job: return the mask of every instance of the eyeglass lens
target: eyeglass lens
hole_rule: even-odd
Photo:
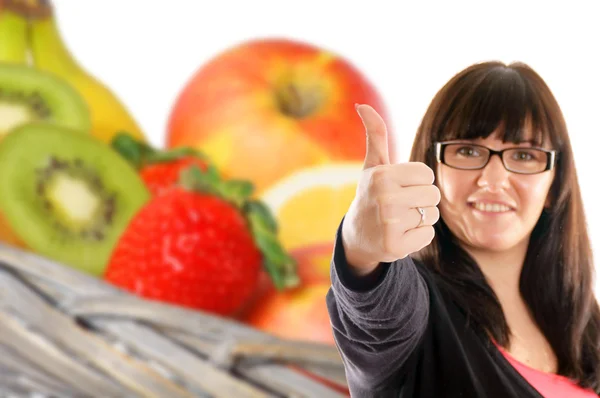
[[[463,169],[476,169],[481,168],[487,163],[490,153],[488,149],[480,146],[461,143],[459,144],[447,144],[444,151],[444,162],[450,166]],[[503,157],[503,161],[507,169],[521,173],[535,173],[543,171],[546,167],[548,159],[548,154],[541,150],[530,148],[515,148],[504,152]]]

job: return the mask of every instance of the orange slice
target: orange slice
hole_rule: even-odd
[[[280,242],[286,250],[334,241],[336,230],[342,218],[347,211],[355,195],[358,181],[363,166],[362,162],[350,162],[346,163],[333,163],[300,169],[280,181],[263,193],[261,198],[272,211],[278,223]]]

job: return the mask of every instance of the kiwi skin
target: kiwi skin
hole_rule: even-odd
[[[31,122],[18,127],[0,143],[0,186],[2,190],[0,197],[0,218],[10,230],[1,232],[7,242],[11,242],[28,250],[98,277],[103,273],[115,245],[131,219],[150,198],[151,194],[135,169],[117,152],[92,136],[46,122]],[[79,212],[79,219],[71,217]]]
[[[0,63],[0,108],[4,108],[0,122],[0,140],[15,128],[24,123],[36,121],[44,121],[71,128],[80,132],[89,133],[91,128],[91,117],[87,103],[75,89],[65,81],[49,73],[26,65],[8,64]],[[12,108],[11,113],[7,112],[7,107]]]

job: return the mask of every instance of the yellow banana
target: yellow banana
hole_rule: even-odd
[[[4,1],[0,0],[0,63],[26,64],[28,47],[27,40],[27,19],[20,14],[16,8],[17,6],[12,2],[8,0]]]
[[[147,139],[136,121],[112,91],[97,79],[82,68],[66,46],[62,39],[52,8],[51,2],[47,0],[36,2],[43,10],[30,14],[30,21],[29,34],[33,63],[36,68],[54,73],[68,82],[82,95],[87,102],[90,109],[92,120],[92,134],[104,142],[109,143],[117,132],[125,131],[137,139],[147,143]]]

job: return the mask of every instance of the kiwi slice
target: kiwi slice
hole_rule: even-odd
[[[16,237],[23,242],[27,249],[72,267],[96,276],[102,275],[117,241],[131,219],[141,206],[149,200],[150,194],[136,170],[121,156],[110,147],[88,135],[67,128],[44,122],[32,122],[19,127],[0,142],[0,215]]]
[[[31,121],[43,121],[67,127],[86,133],[91,130],[91,118],[87,104],[76,90],[63,80],[47,72],[41,71],[27,65],[5,64],[0,64],[0,140],[14,128]]]

